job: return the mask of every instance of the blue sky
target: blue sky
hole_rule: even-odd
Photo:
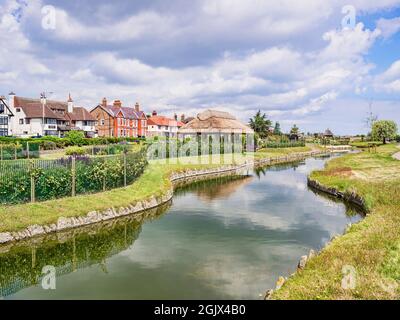
[[[121,99],[126,106],[139,101],[147,113],[155,110],[171,116],[174,112],[193,116],[203,109],[212,108],[229,111],[246,122],[259,108],[275,121],[279,121],[286,130],[296,123],[304,132],[322,131],[329,127],[337,134],[365,133],[367,129],[363,122],[372,100],[372,110],[382,119],[392,119],[400,123],[400,0],[305,1],[230,0],[112,1],[0,0],[0,86],[0,94],[7,95],[11,90],[22,96],[38,97],[41,91],[53,92],[50,98],[65,100],[70,91],[76,103],[90,109],[106,97],[110,100]],[[342,8],[346,5],[353,6],[356,13],[356,23],[349,28],[342,27]],[[55,9],[51,16],[43,8],[49,5]],[[43,22],[54,22],[51,29],[43,27]]]

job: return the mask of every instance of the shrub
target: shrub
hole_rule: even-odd
[[[79,146],[83,144],[85,140],[84,138],[84,134],[82,131],[72,130],[67,133],[66,136],[70,141],[72,145],[79,145]]]
[[[68,147],[65,152],[66,155],[74,155],[72,156],[82,155],[86,154],[86,149],[82,147],[74,146],[70,146],[72,147]]]
[[[44,141],[40,144],[43,150],[53,150],[57,149],[57,144],[55,142],[51,141]]]

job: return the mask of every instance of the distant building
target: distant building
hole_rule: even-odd
[[[180,128],[179,134],[185,135],[189,135],[205,133],[210,134],[216,133],[221,134],[236,134],[234,133],[243,134],[254,134],[254,130],[249,127],[238,120],[234,116],[229,113],[215,110],[206,110],[206,111],[199,113],[196,118],[195,118]]]
[[[151,137],[157,136],[166,137],[177,137],[178,129],[184,125],[180,120],[179,122],[175,114],[174,118],[170,118],[163,116],[157,115],[157,111],[153,111],[152,115],[148,119],[148,136]]]
[[[147,118],[144,112],[140,110],[140,106],[137,102],[134,108],[130,107],[123,107],[121,100],[115,100],[112,105],[108,105],[106,98],[103,98],[102,103],[97,106],[90,111],[91,115],[96,119],[96,133],[101,137],[145,137],[147,134]]]
[[[0,96],[0,136],[7,136],[11,134],[10,131],[11,117],[15,116],[14,115],[10,109],[8,105],[4,96]]]
[[[329,128],[324,132],[323,136],[326,138],[333,138],[334,136],[334,135],[330,129]]]
[[[83,131],[86,137],[93,137],[95,134],[95,120],[85,108],[81,107],[75,106],[70,95],[67,102],[48,100],[43,93],[40,99],[25,98],[17,96],[13,92],[9,96],[8,104],[12,113],[16,116],[12,117],[11,135],[24,137],[35,136],[52,136],[63,137],[65,133],[71,130],[78,130]]]

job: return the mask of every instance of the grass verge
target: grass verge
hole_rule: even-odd
[[[327,163],[325,170],[313,172],[310,177],[324,185],[335,188],[341,191],[354,191],[365,199],[370,212],[365,219],[351,227],[346,234],[336,239],[323,249],[319,255],[311,259],[304,270],[300,271],[288,280],[282,288],[274,293],[272,299],[400,299],[400,161],[393,159],[392,154],[399,150],[393,145],[386,145],[378,148],[376,153],[363,152],[358,154],[350,154],[333,160]],[[355,271],[355,289],[343,289],[342,282],[346,266],[351,266]]]

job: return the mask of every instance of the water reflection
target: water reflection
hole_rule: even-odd
[[[106,223],[7,247],[2,247],[0,252],[0,282],[1,294],[10,298],[63,299],[69,298],[110,299],[239,299],[244,298],[257,299],[259,294],[273,286],[278,276],[292,273],[299,258],[311,249],[320,249],[334,234],[343,232],[347,223],[356,221],[361,218],[344,204],[312,192],[307,186],[307,174],[312,170],[324,167],[325,159],[309,159],[299,163],[256,169],[252,176],[228,177],[195,183],[177,190],[172,206],[148,212],[141,216],[127,217]],[[53,291],[43,290],[40,286],[41,272],[43,265],[54,265],[57,269],[57,289]]]

